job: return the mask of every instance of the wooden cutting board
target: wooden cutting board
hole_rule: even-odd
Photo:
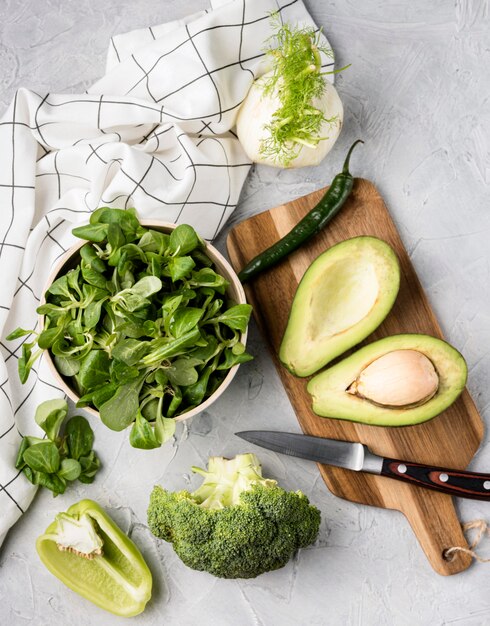
[[[247,297],[254,308],[255,318],[269,346],[277,368],[303,431],[308,434],[365,443],[378,455],[458,469],[466,468],[483,438],[483,423],[469,394],[466,389],[455,404],[438,417],[419,425],[397,428],[377,427],[316,416],[311,409],[310,397],[306,390],[306,379],[295,378],[278,362],[277,355],[294,295],[301,277],[314,259],[332,245],[349,238],[361,235],[374,235],[388,242],[397,253],[401,266],[401,285],[397,301],[387,318],[365,343],[398,333],[419,332],[442,337],[442,333],[395,226],[381,196],[368,180],[356,179],[354,190],[342,211],[326,228],[306,245],[272,270],[263,274],[246,286]],[[319,464],[322,477],[333,494],[351,501],[402,511],[407,518],[433,568],[440,574],[449,575],[462,571],[470,565],[472,557],[458,552],[450,562],[443,557],[444,549],[453,546],[467,546],[451,496],[412,486],[390,479]],[[245,220],[230,231],[227,243],[231,261],[237,271],[254,256],[283,236],[309,211],[324,193],[323,189]]]

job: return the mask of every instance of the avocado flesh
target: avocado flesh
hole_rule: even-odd
[[[320,369],[329,362],[361,341],[377,328],[392,308],[399,289],[400,273],[397,257],[388,244],[376,238],[364,236],[344,241],[327,250],[314,261],[303,276],[294,298],[286,330],[280,347],[279,358],[288,370],[298,376],[308,376]]]
[[[434,337],[418,334],[407,334],[387,337],[362,348],[342,361],[311,379],[307,387],[313,401],[313,410],[317,415],[381,426],[404,426],[417,424],[428,420],[439,414],[452,404],[464,389],[467,377],[467,368],[465,360],[460,353],[446,342]],[[350,394],[346,391],[352,383],[368,365],[388,352],[404,349],[420,351],[433,363],[439,378],[439,384],[436,392],[427,402],[411,407],[387,407],[376,404],[367,399]]]

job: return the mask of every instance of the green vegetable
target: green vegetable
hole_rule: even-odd
[[[51,490],[54,496],[64,492],[68,483],[77,480],[84,483],[91,483],[100,466],[99,460],[92,449],[94,438],[93,432],[87,420],[82,416],[73,416],[67,421],[63,433],[62,426],[68,412],[68,405],[64,399],[52,399],[44,402],[38,406],[35,416],[35,421],[46,433],[48,439],[41,439],[29,436],[23,437],[16,460],[16,468],[23,471],[28,480],[34,484],[43,486]]]
[[[148,522],[151,530],[158,537],[172,543],[175,551],[186,565],[197,570],[203,570],[221,578],[253,578],[265,572],[283,567],[298,549],[309,545],[315,541],[319,529],[320,513],[301,492],[288,492],[278,486],[276,481],[264,478],[257,457],[252,454],[241,454],[230,460],[219,457],[210,457],[207,471],[193,468],[205,478],[202,484],[193,494],[186,491],[170,492],[156,485],[151,494],[148,512]]]
[[[72,458],[67,458],[62,460],[60,469],[58,475],[65,480],[69,481],[73,481],[77,479],[80,475],[82,470],[81,465],[78,461]]]
[[[322,97],[325,87],[324,73],[321,72],[321,64],[320,51],[332,57],[332,49],[320,46],[320,31],[315,32],[313,28],[291,27],[288,23],[282,24],[278,16],[274,17],[277,31],[271,39],[271,47],[266,51],[272,66],[272,71],[263,86],[264,95],[278,93],[280,107],[274,114],[270,123],[265,127],[269,132],[268,138],[262,142],[261,153],[285,165],[294,160],[303,146],[314,147],[324,138],[320,135],[323,122],[335,123],[336,119],[326,120],[324,112],[312,104],[315,100]]]
[[[361,348],[310,379],[307,389],[312,397],[312,408],[317,415],[374,425],[391,427],[412,426],[426,421],[438,415],[452,404],[464,389],[467,378],[467,365],[463,357],[455,348],[438,338],[420,334],[398,334],[375,341]],[[420,391],[417,387],[426,387],[429,380],[429,393],[425,399],[416,396],[412,404],[411,398]],[[373,386],[377,377],[380,381],[376,383],[378,391],[376,401],[371,400]],[[365,377],[370,367],[378,371],[366,381]],[[413,358],[417,364],[414,384]],[[408,403],[403,404],[401,398]]]
[[[213,269],[213,262],[206,256],[204,244],[190,225],[179,225],[169,235],[141,226],[133,210],[100,208],[91,215],[90,224],[73,229],[74,234],[89,241],[80,250],[80,260],[76,267],[57,277],[45,294],[46,302],[36,310],[44,317],[44,328],[40,334],[18,328],[7,337],[12,340],[31,334],[37,338],[38,350],[34,350],[37,341],[23,344],[23,354],[19,362],[19,375],[24,383],[33,364],[44,348],[50,351],[57,369],[80,396],[78,406],[91,406],[99,410],[102,422],[111,429],[119,431],[134,425],[129,438],[133,446],[146,449],[156,447],[171,438],[175,427],[166,421],[199,405],[217,389],[231,367],[251,359],[241,341],[251,314],[251,305],[232,303],[226,295],[228,281]],[[87,478],[83,470],[78,480]],[[72,473],[64,471],[63,479]]]
[[[55,440],[60,430],[60,428],[67,415],[68,407],[65,399],[54,399],[49,401],[44,402],[37,407],[35,415],[35,421],[45,432],[48,438],[52,440]]]
[[[354,179],[349,170],[350,157],[355,146],[363,141],[358,139],[349,149],[344,163],[342,172],[336,175],[326,193],[320,200],[293,229],[281,239],[248,262],[238,275],[241,281],[245,282],[253,278],[260,273],[274,266],[310,239],[326,226],[340,210],[345,203],[353,188]]]
[[[152,575],[137,547],[95,501],[83,500],[69,508],[67,512],[58,514],[55,520],[36,541],[36,548],[40,558],[47,569],[72,590],[102,608],[114,614],[127,617],[137,615],[142,612],[151,596],[152,586]]]
[[[333,59],[332,49],[321,44],[321,32],[309,27],[284,23],[277,12],[272,15],[272,27],[276,33],[267,41],[266,56],[266,73],[255,80],[241,106],[237,118],[237,134],[244,150],[252,161],[280,167],[300,167],[318,164],[333,146],[342,128],[343,106],[335,87],[325,79],[325,75],[340,72],[348,67],[330,71],[322,71],[322,54]]]
[[[44,441],[26,449],[23,454],[23,461],[33,470],[37,472],[42,472],[48,474],[56,473],[58,471],[61,461],[59,452],[57,446],[52,442],[44,442]]]
[[[94,434],[87,420],[82,416],[73,416],[68,422],[65,428],[65,435],[68,447],[72,458],[78,461],[82,457],[86,456],[91,453],[94,439]]]
[[[396,254],[389,244],[375,237],[361,236],[345,240],[329,248],[317,257],[304,274],[293,299],[286,328],[281,343],[278,356],[282,364],[294,375],[305,377],[315,373],[334,359],[357,345],[375,331],[386,317],[395,303],[400,283],[400,265]]]

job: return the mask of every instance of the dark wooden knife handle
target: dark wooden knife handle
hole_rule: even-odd
[[[455,496],[490,501],[490,474],[477,473],[459,470],[453,470],[445,468],[433,467],[422,464],[385,458],[382,465],[381,475],[442,492]]]

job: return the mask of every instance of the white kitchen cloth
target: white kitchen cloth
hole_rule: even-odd
[[[100,206],[124,208],[135,207],[140,217],[192,224],[204,238],[213,239],[234,209],[250,164],[233,132],[237,111],[255,77],[264,72],[264,41],[272,35],[269,13],[279,11],[282,21],[314,26],[301,0],[216,0],[212,9],[183,20],[114,37],[111,41],[106,75],[83,95],[37,94],[25,89],[20,89],[0,123],[0,329],[1,336],[0,383],[0,545],[6,533],[31,502],[36,489],[13,468],[22,434],[37,434],[33,416],[38,403],[62,394],[44,363],[38,362],[24,386],[18,380],[17,363],[25,338],[9,342],[3,338],[17,327],[37,328],[36,310],[52,265],[74,243],[71,228],[88,220],[90,213]],[[332,65],[331,59],[324,57],[325,66]]]

